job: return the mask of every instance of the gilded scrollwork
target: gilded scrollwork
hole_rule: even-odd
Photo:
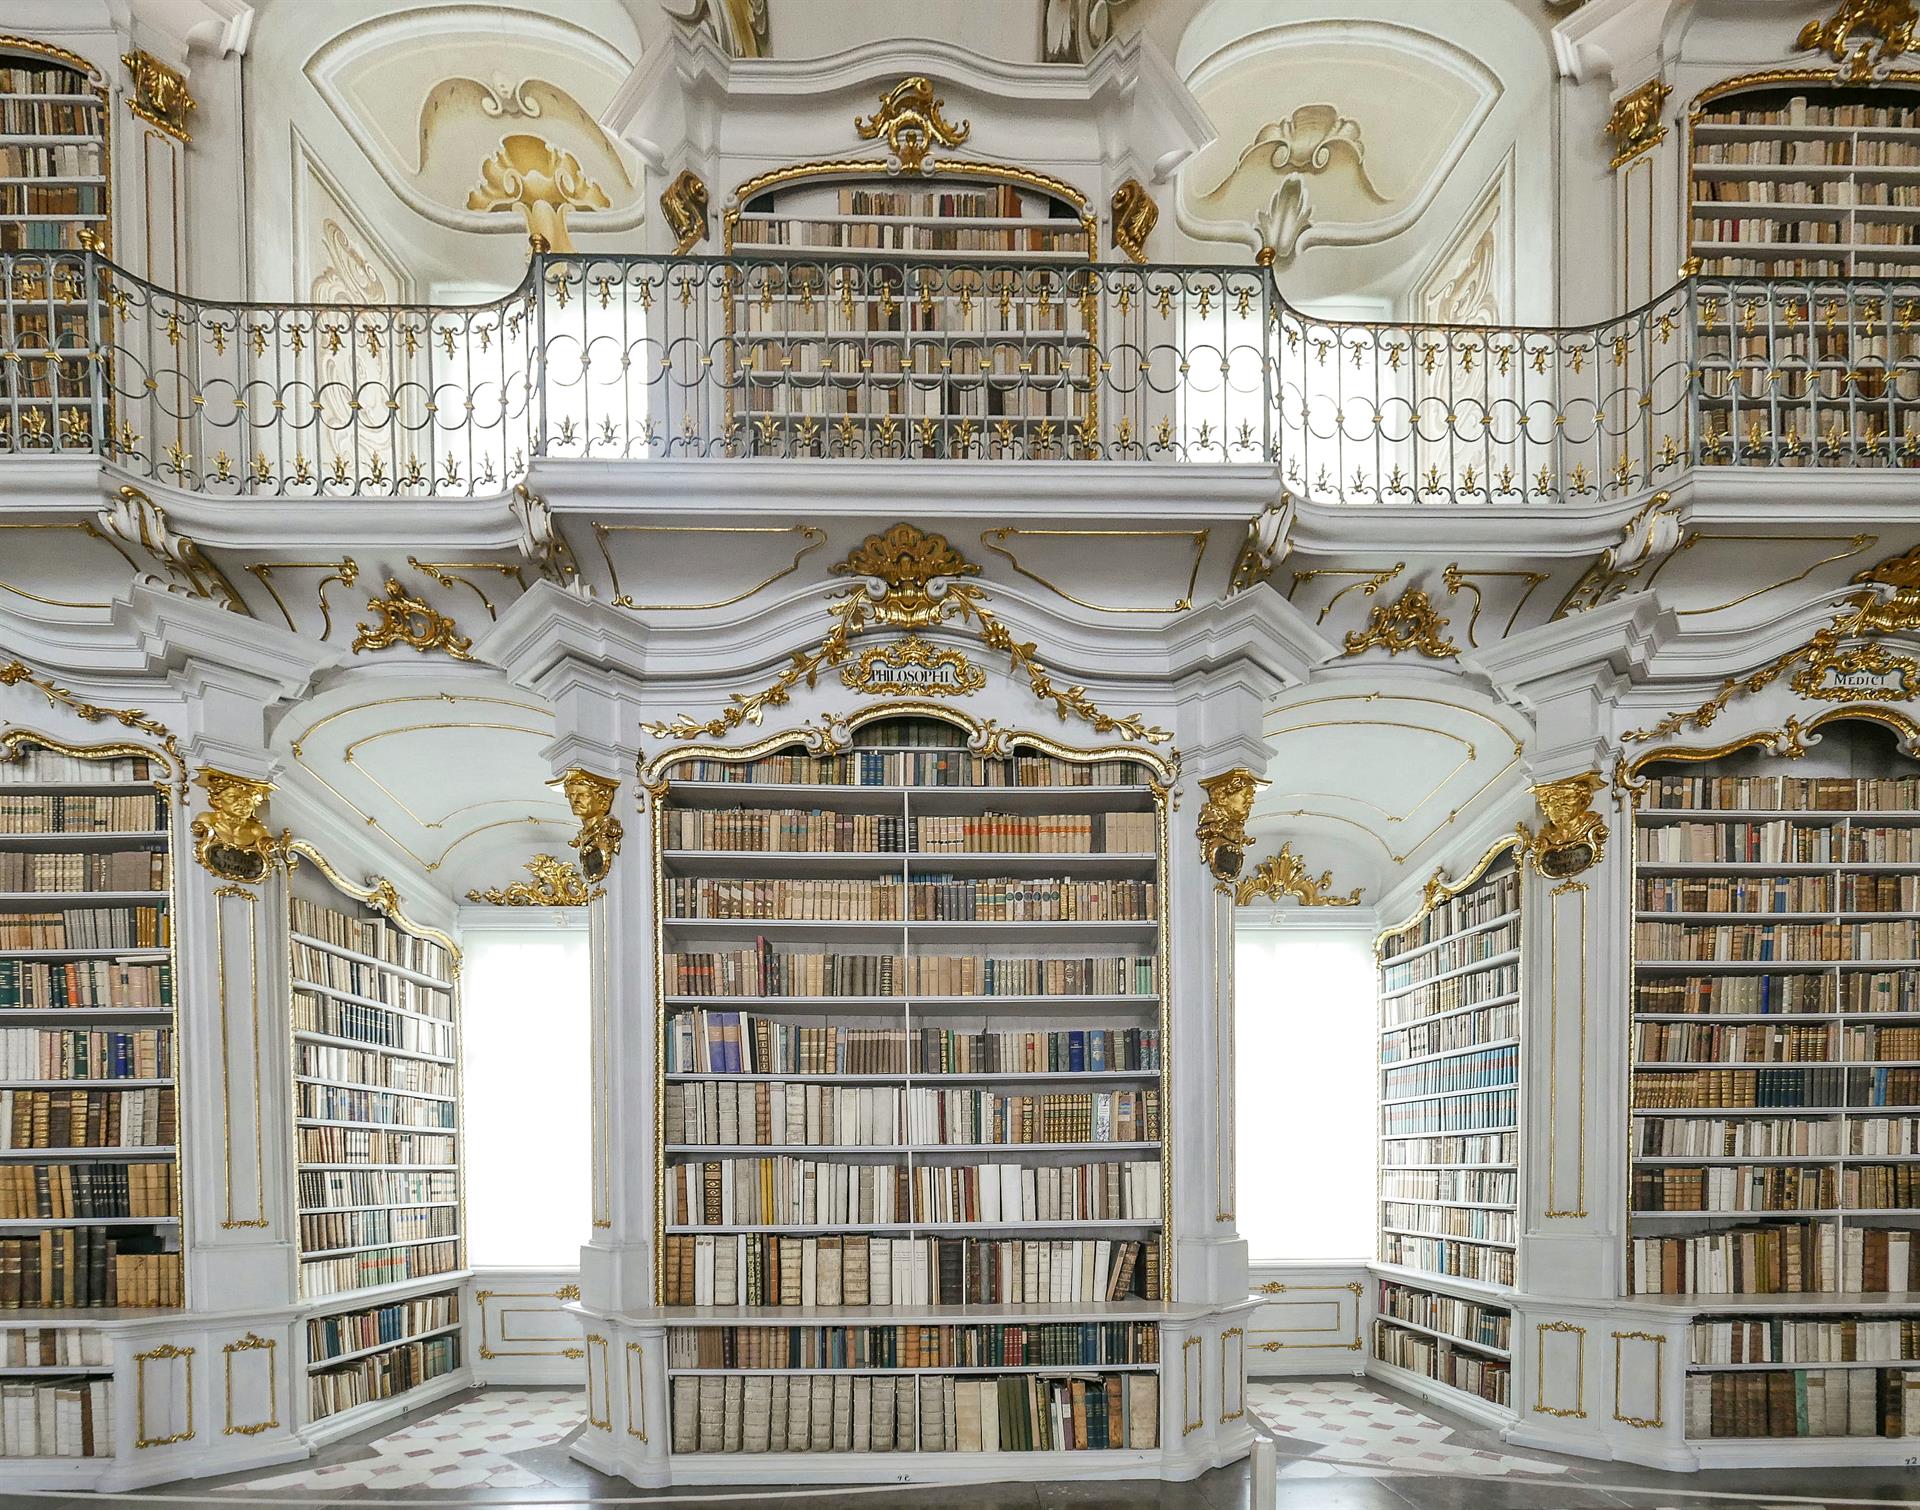
[[[1375,604],[1363,629],[1346,634],[1342,655],[1352,658],[1374,648],[1385,648],[1393,657],[1409,650],[1431,659],[1456,659],[1460,648],[1444,635],[1450,620],[1438,613],[1426,591],[1409,587],[1394,602]]]
[[[598,893],[590,887],[576,866],[553,855],[541,853],[535,856],[523,866],[534,878],[530,881],[515,882],[503,887],[469,890],[466,895],[468,901],[511,907],[583,907]]]
[[[198,107],[187,88],[184,75],[143,51],[135,50],[123,55],[122,60],[134,85],[134,92],[127,106],[133,114],[183,143],[191,140],[187,127],[188,115]]]
[[[1253,871],[1240,879],[1235,890],[1235,902],[1244,906],[1261,896],[1277,901],[1290,896],[1304,907],[1348,907],[1361,905],[1362,888],[1357,886],[1344,895],[1334,891],[1331,870],[1324,871],[1316,878],[1310,874],[1301,858],[1292,852],[1290,841],[1283,844],[1279,852],[1261,861]]]
[[[144,553],[159,568],[138,578],[142,583],[173,594],[215,603],[230,611],[249,616],[250,610],[224,573],[193,540],[170,529],[165,511],[138,488],[124,484],[99,516],[100,526],[109,536]]]
[[[190,829],[194,842],[194,859],[212,874],[226,880],[251,884],[262,881],[274,864],[286,859],[292,839],[291,831],[283,829],[277,837],[260,819],[259,811],[275,788],[274,783],[202,766],[193,781],[207,792],[209,810],[193,818]]]
[[[1537,831],[1518,824],[1517,836],[1539,874],[1554,880],[1565,880],[1597,864],[1603,857],[1609,832],[1605,823],[1591,807],[1593,797],[1607,785],[1606,779],[1598,770],[1532,787],[1533,796],[1545,821]]]
[[[172,763],[183,796],[187,781],[187,765],[175,735],[167,726],[138,709],[118,709],[87,702],[69,689],[35,673],[23,662],[15,660],[0,664],[0,686],[29,685],[46,698],[51,707],[64,707],[86,722],[114,721],[127,728],[139,730],[156,738]],[[9,746],[8,756],[18,752]]]
[[[855,128],[863,141],[884,138],[902,173],[923,172],[927,155],[934,145],[950,148],[963,144],[971,135],[970,122],[950,123],[942,115],[943,100],[936,96],[930,78],[916,75],[906,77],[881,96],[879,107],[872,117],[855,117]]]
[[[357,634],[351,645],[352,652],[379,651],[401,645],[409,646],[422,654],[439,649],[455,660],[471,661],[471,638],[459,634],[454,619],[437,611],[423,599],[407,593],[395,577],[386,579],[384,597],[369,599],[368,608],[377,621],[356,623]]]
[[[1828,21],[1808,21],[1797,36],[1798,49],[1823,51],[1839,66],[1839,82],[1851,84],[1869,83],[1885,75],[1894,60],[1914,48],[1920,17],[1912,0],[1842,0]]]
[[[674,256],[683,255],[709,235],[709,192],[703,181],[690,169],[683,169],[660,194],[659,203],[668,227],[676,237]]]
[[[1670,86],[1655,77],[1617,100],[1603,129],[1612,142],[1614,150],[1609,166],[1617,169],[1658,145],[1669,134],[1659,118],[1672,91]]]
[[[1129,178],[1115,190],[1111,203],[1113,244],[1137,264],[1147,261],[1147,242],[1159,218],[1158,207],[1139,178]]]

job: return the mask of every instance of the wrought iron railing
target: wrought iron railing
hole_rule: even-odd
[[[312,497],[497,495],[538,457],[1081,460],[1274,464],[1296,497],[1342,505],[1511,503],[1627,497],[1696,466],[1920,466],[1920,281],[1696,279],[1609,323],[1567,329],[1327,322],[1287,306],[1266,269],[876,258],[833,252],[744,259],[536,256],[517,290],[472,307],[227,304],[160,290],[89,252],[0,254],[0,455],[103,455],[137,475],[205,493]]]

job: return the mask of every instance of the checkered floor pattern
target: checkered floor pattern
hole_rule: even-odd
[[[1372,1390],[1360,1381],[1300,1380],[1249,1383],[1247,1400],[1256,1414],[1282,1441],[1314,1448],[1308,1454],[1290,1460],[1282,1453],[1281,1480],[1421,1471],[1493,1477],[1564,1473],[1563,1465],[1481,1449],[1459,1440],[1456,1429]]]
[[[240,1490],[349,1488],[532,1489],[550,1487],[551,1481],[513,1461],[513,1455],[555,1445],[569,1436],[584,1420],[584,1397],[580,1391],[493,1390],[400,1428],[368,1444],[372,1457],[266,1477],[223,1487]]]

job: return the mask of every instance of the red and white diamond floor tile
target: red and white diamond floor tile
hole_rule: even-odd
[[[1421,1471],[1493,1477],[1565,1473],[1564,1465],[1486,1450],[1457,1439],[1458,1429],[1385,1396],[1358,1381],[1330,1380],[1250,1381],[1247,1392],[1249,1404],[1262,1422],[1285,1442],[1313,1445],[1314,1451],[1302,1457],[1282,1460],[1281,1479],[1399,1473]]]

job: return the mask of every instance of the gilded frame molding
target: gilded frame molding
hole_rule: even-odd
[[[1669,1339],[1664,1335],[1635,1330],[1615,1331],[1611,1334],[1615,1342],[1612,1419],[1635,1429],[1664,1429],[1664,1348]],[[1628,1340],[1655,1344],[1653,1416],[1639,1417],[1623,1413],[1621,1407],[1621,1368],[1623,1345]]]
[[[596,521],[592,525],[595,542],[608,571],[612,606],[638,612],[693,612],[730,607],[752,597],[796,571],[803,559],[824,546],[828,537],[823,529],[803,522],[790,525],[756,526],[752,525],[708,526],[633,524]],[[729,597],[700,603],[638,603],[621,587],[618,571],[608,547],[608,536],[624,533],[702,535],[798,535],[800,544],[790,563],[758,583]]]
[[[262,1338],[249,1330],[243,1337],[223,1346],[225,1382],[225,1422],[222,1435],[251,1436],[280,1427],[278,1401],[277,1339]],[[266,1419],[255,1423],[236,1424],[234,1417],[234,1398],[233,1375],[235,1353],[265,1350],[269,1385],[269,1402]]]
[[[1039,529],[1005,526],[982,531],[980,545],[1007,560],[1013,570],[1070,603],[1097,612],[1134,615],[1171,615],[1191,610],[1200,571],[1212,530]],[[1063,539],[1186,539],[1192,543],[1193,555],[1186,589],[1170,607],[1122,606],[1094,602],[1078,596],[1021,563],[1006,543],[1011,537]]]
[[[1563,1419],[1587,1419],[1584,1401],[1586,1328],[1564,1320],[1545,1323],[1536,1322],[1536,1399],[1532,1408],[1533,1412]],[[1546,1340],[1549,1333],[1574,1335],[1576,1339],[1576,1397],[1574,1405],[1568,1408],[1551,1406],[1546,1403],[1545,1354]]]
[[[194,1418],[193,1362],[195,1349],[167,1343],[134,1355],[136,1406],[135,1448],[139,1450],[172,1445],[191,1440],[195,1437]],[[146,1412],[147,1363],[154,1361],[171,1362],[178,1360],[184,1364],[185,1421],[183,1430],[164,1436],[152,1437],[148,1435]]]

